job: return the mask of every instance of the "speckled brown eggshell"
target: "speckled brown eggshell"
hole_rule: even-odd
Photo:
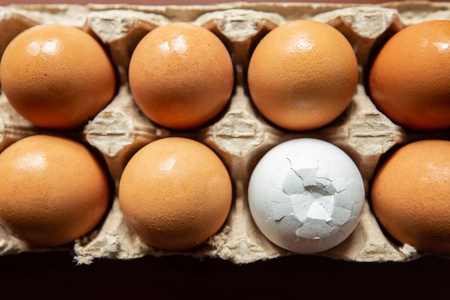
[[[129,79],[131,91],[137,104],[145,115],[155,122],[166,127],[176,129],[189,129],[198,127],[208,122],[220,113],[228,102],[232,93],[234,81],[234,74],[232,62],[229,53],[219,38],[205,28],[189,23],[173,23],[155,29],[143,38],[136,48],[131,58],[129,72]]]
[[[438,253],[450,253],[450,141],[438,140],[425,140],[406,145],[393,153],[382,166],[377,173],[372,185],[371,199],[374,212],[385,229],[396,239],[402,243],[406,243],[413,246],[422,251]]]
[[[437,20],[419,23],[408,27],[395,34],[384,46],[377,56],[370,71],[369,84],[371,96],[377,107],[393,121],[408,128],[418,130],[434,130],[450,128],[450,20]]]
[[[0,154],[0,223],[14,235],[34,245],[43,246],[54,246],[66,244],[91,231],[99,222],[107,209],[109,198],[109,185],[107,176],[101,165],[96,158],[86,147],[79,143],[66,138],[42,135],[37,135],[20,140],[9,147]]]
[[[226,168],[214,152],[201,143],[186,138],[166,138],[151,143],[143,148],[134,155],[125,168],[121,179],[119,192],[120,204],[126,221],[132,230],[145,242],[156,247],[169,250],[179,250],[191,248],[201,244],[220,229],[227,217],[231,205],[232,193],[231,181]]]
[[[257,108],[268,120],[281,127],[292,130],[309,130],[318,128],[329,123],[338,117],[350,103],[356,88],[358,77],[357,61],[351,46],[344,36],[334,28],[326,24],[310,20],[300,20],[283,24],[266,35],[257,46],[251,58],[248,73],[248,83],[251,96]]]
[[[76,28],[62,25],[51,24],[36,26],[24,31],[13,39],[7,47],[3,55],[0,67],[2,89],[11,105],[15,108],[17,112],[37,126],[52,129],[69,129],[81,126],[98,113],[111,101],[115,92],[115,75],[113,66],[107,54],[96,40],[86,32]]]

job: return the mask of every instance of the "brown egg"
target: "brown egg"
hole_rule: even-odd
[[[129,71],[129,79],[131,91],[138,106],[151,120],[163,126],[175,129],[189,129],[201,126],[218,115],[229,101],[233,88],[234,76],[232,62],[230,56],[222,42],[210,31],[202,27],[187,23],[173,23],[155,29],[143,38],[136,48],[131,59]]]
[[[232,192],[231,181],[226,168],[214,152],[201,143],[186,138],[166,138],[151,143],[143,148],[134,155],[125,168],[121,179],[119,192],[120,204],[126,221],[133,231],[145,242],[156,247],[169,250],[179,250],[191,248],[200,244],[218,231],[226,219],[231,206]]]
[[[439,253],[450,253],[450,141],[438,140],[425,140],[406,145],[395,152],[382,166],[377,173],[372,185],[372,204],[374,212],[385,229],[396,239],[402,243],[407,243],[423,251]]]
[[[53,129],[68,129],[81,126],[89,119],[101,111],[111,100],[115,91],[115,76],[112,64],[106,53],[93,37],[82,30],[67,26],[59,25],[39,25],[24,31],[15,38],[7,47],[3,55],[0,67],[2,89],[11,105],[15,108],[17,112],[37,126]]]
[[[356,88],[358,77],[357,61],[351,45],[341,33],[329,25],[315,21],[301,20],[284,24],[273,30],[263,38],[256,48],[251,58],[248,73],[248,83],[251,96],[257,108],[268,120],[281,127],[292,130],[309,130],[318,128],[329,123],[339,116],[350,103]]]
[[[420,130],[436,130],[450,127],[450,21],[429,21],[410,26],[402,30],[389,39],[377,56],[370,71],[369,84],[371,96],[376,106],[394,122],[411,129]]]
[[[53,246],[66,244],[91,231],[99,222],[107,209],[109,198],[109,186],[108,179],[101,165],[90,151],[80,143],[65,138],[43,135],[37,135],[20,140],[3,151],[0,155],[0,223],[15,236],[32,244],[42,246]]]

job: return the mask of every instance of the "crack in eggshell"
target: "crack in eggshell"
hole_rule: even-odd
[[[116,181],[116,185],[130,154],[152,140],[180,133],[167,131],[144,118],[129,95],[118,101],[129,88],[126,83],[129,59],[135,45],[146,32],[166,21],[170,22],[184,20],[204,26],[220,37],[230,51],[234,61],[237,83],[231,104],[217,121],[197,132],[181,133],[202,141],[220,153],[233,174],[235,187],[248,180],[248,176],[259,158],[272,147],[286,140],[301,137],[315,137],[337,144],[354,159],[360,170],[367,186],[372,177],[379,157],[393,146],[410,139],[421,139],[420,133],[404,132],[376,109],[368,96],[362,83],[358,84],[351,106],[338,121],[320,130],[304,133],[282,131],[264,120],[254,108],[246,90],[245,76],[248,60],[256,43],[269,31],[281,24],[294,19],[314,19],[325,22],[335,27],[348,38],[357,55],[361,73],[368,62],[368,55],[375,41],[381,41],[386,30],[397,31],[407,25],[429,19],[450,19],[450,3],[404,2],[370,6],[363,9],[357,5],[292,3],[288,4],[270,3],[239,3],[208,6],[170,6],[91,5],[85,6],[63,5],[42,5],[24,6],[16,5],[0,7],[0,28],[8,28],[8,33],[21,31],[25,28],[45,22],[77,26],[96,36],[111,55],[120,76],[121,90],[109,106],[80,132],[74,133],[76,139],[85,140],[90,132],[88,143],[99,149]],[[213,237],[224,243],[207,251],[200,250],[196,253],[202,256],[220,257],[235,263],[248,263],[292,254],[267,240],[256,227],[249,212],[246,195],[235,196],[232,212],[226,225],[234,229]],[[319,255],[354,261],[404,261],[423,256],[411,247],[404,251],[387,240],[377,223],[366,200],[360,222],[354,233],[339,246]],[[130,259],[146,255],[158,256],[172,254],[147,247],[130,232],[123,222],[119,207],[110,211],[98,234],[87,244],[75,243],[74,256],[81,264],[89,264],[97,258]],[[0,119],[5,123],[0,140],[0,151],[13,142],[38,131],[35,127],[18,115],[7,103],[4,95],[0,94]],[[0,255],[21,253],[33,250],[0,229]],[[125,136],[107,127],[104,117],[115,117],[119,122],[124,118],[117,111],[125,112],[133,122],[131,129],[125,121]],[[292,203],[285,193],[281,192],[287,199],[278,203],[280,216],[292,211]],[[339,207],[347,208],[349,204],[341,199],[338,193],[335,197],[335,210]],[[333,185],[341,193],[345,183],[334,180]],[[328,174],[322,175],[322,165],[316,177],[328,178]],[[276,184],[280,191],[284,178],[279,178]],[[133,140],[122,142],[129,133]],[[298,221],[294,215],[282,218]],[[318,241],[325,244],[325,238]],[[436,134],[435,139],[443,136]],[[236,151],[231,156],[229,151]],[[1,40],[6,41],[3,34]]]
[[[347,184],[344,178],[339,178],[334,180],[324,177],[318,177],[319,171],[323,176],[329,172],[326,168],[319,168],[319,165],[323,165],[324,158],[316,160],[305,155],[295,154],[293,157],[303,156],[302,164],[310,167],[294,168],[292,162],[292,158],[286,157],[291,167],[285,177],[282,188],[285,197],[272,201],[272,216],[275,221],[279,221],[285,217],[292,215],[296,217],[300,224],[296,231],[296,235],[301,238],[310,239],[318,239],[332,235],[341,226],[350,220],[352,209],[352,203],[351,196],[347,190]],[[327,167],[330,163],[325,163]]]

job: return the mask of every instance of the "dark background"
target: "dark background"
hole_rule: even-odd
[[[72,254],[65,252],[55,253],[26,253],[18,255],[0,257],[0,299],[133,299],[137,298],[152,299],[334,299],[450,299],[450,260],[431,256],[405,263],[360,263],[340,261],[316,256],[303,256],[299,255],[242,265],[235,265],[230,262],[219,259],[206,258],[201,261],[190,257],[174,256],[156,258],[148,257],[126,261],[100,259],[89,265],[77,266],[72,260]]]
[[[235,265],[228,261],[206,258],[201,261],[188,257],[174,256],[157,258],[147,257],[126,261],[101,259],[88,266],[77,266],[72,260],[73,254],[66,252],[54,253],[28,253],[0,257],[0,299],[132,299],[136,298],[155,299],[331,299],[450,299],[450,259],[446,259],[430,256],[406,263],[361,263],[338,261],[316,256],[304,256],[298,255],[244,265]],[[127,3],[155,5],[180,4],[211,4],[231,1],[210,0],[159,0],[149,1],[139,0],[81,1],[22,0],[16,1],[0,0],[0,6],[12,3]],[[307,2],[376,3],[387,2],[374,0],[352,1],[325,1],[305,1]],[[250,0],[246,2],[268,2]]]

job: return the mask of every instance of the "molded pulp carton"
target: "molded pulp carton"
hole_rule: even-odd
[[[305,137],[316,138],[333,143],[346,152],[356,163],[364,179],[367,197],[370,184],[380,158],[390,149],[414,140],[434,138],[448,139],[450,131],[424,133],[410,132],[394,124],[375,107],[370,98],[366,86],[367,74],[371,62],[382,44],[396,32],[408,25],[431,19],[450,19],[450,3],[404,2],[364,6],[333,4],[234,3],[210,6],[54,5],[16,5],[0,7],[0,56],[12,38],[25,29],[41,23],[58,23],[82,28],[95,37],[103,44],[117,69],[120,85],[112,102],[85,126],[79,130],[57,133],[76,139],[88,145],[103,156],[117,190],[122,171],[130,157],[143,146],[157,139],[172,136],[192,138],[211,147],[225,163],[232,177],[234,198],[229,216],[221,230],[202,245],[190,250],[178,252],[163,251],[146,245],[129,229],[121,213],[117,193],[102,223],[89,235],[77,240],[73,244],[57,249],[73,251],[75,260],[79,263],[88,264],[97,258],[131,259],[147,255],[157,256],[175,254],[218,257],[237,263],[249,263],[293,254],[274,245],[263,236],[252,220],[247,201],[247,188],[250,175],[257,162],[271,148],[286,140]],[[359,67],[359,83],[351,104],[339,118],[327,126],[313,131],[295,132],[281,129],[268,122],[257,110],[251,101],[247,87],[246,72],[252,51],[264,35],[279,25],[296,19],[312,19],[327,23],[339,30],[350,42],[357,56]],[[128,67],[133,50],[146,33],[157,27],[175,21],[187,21],[203,26],[218,36],[230,52],[235,68],[235,88],[229,104],[221,114],[206,126],[190,131],[173,131],[157,126],[141,113],[133,100],[127,80]],[[426,255],[407,245],[399,245],[384,233],[377,222],[367,199],[361,219],[352,235],[340,245],[318,255],[353,261],[407,261]],[[12,143],[30,135],[50,132],[34,126],[16,113],[0,90],[0,152]],[[32,247],[8,234],[0,228],[0,255],[34,251],[49,251],[50,249]]]

